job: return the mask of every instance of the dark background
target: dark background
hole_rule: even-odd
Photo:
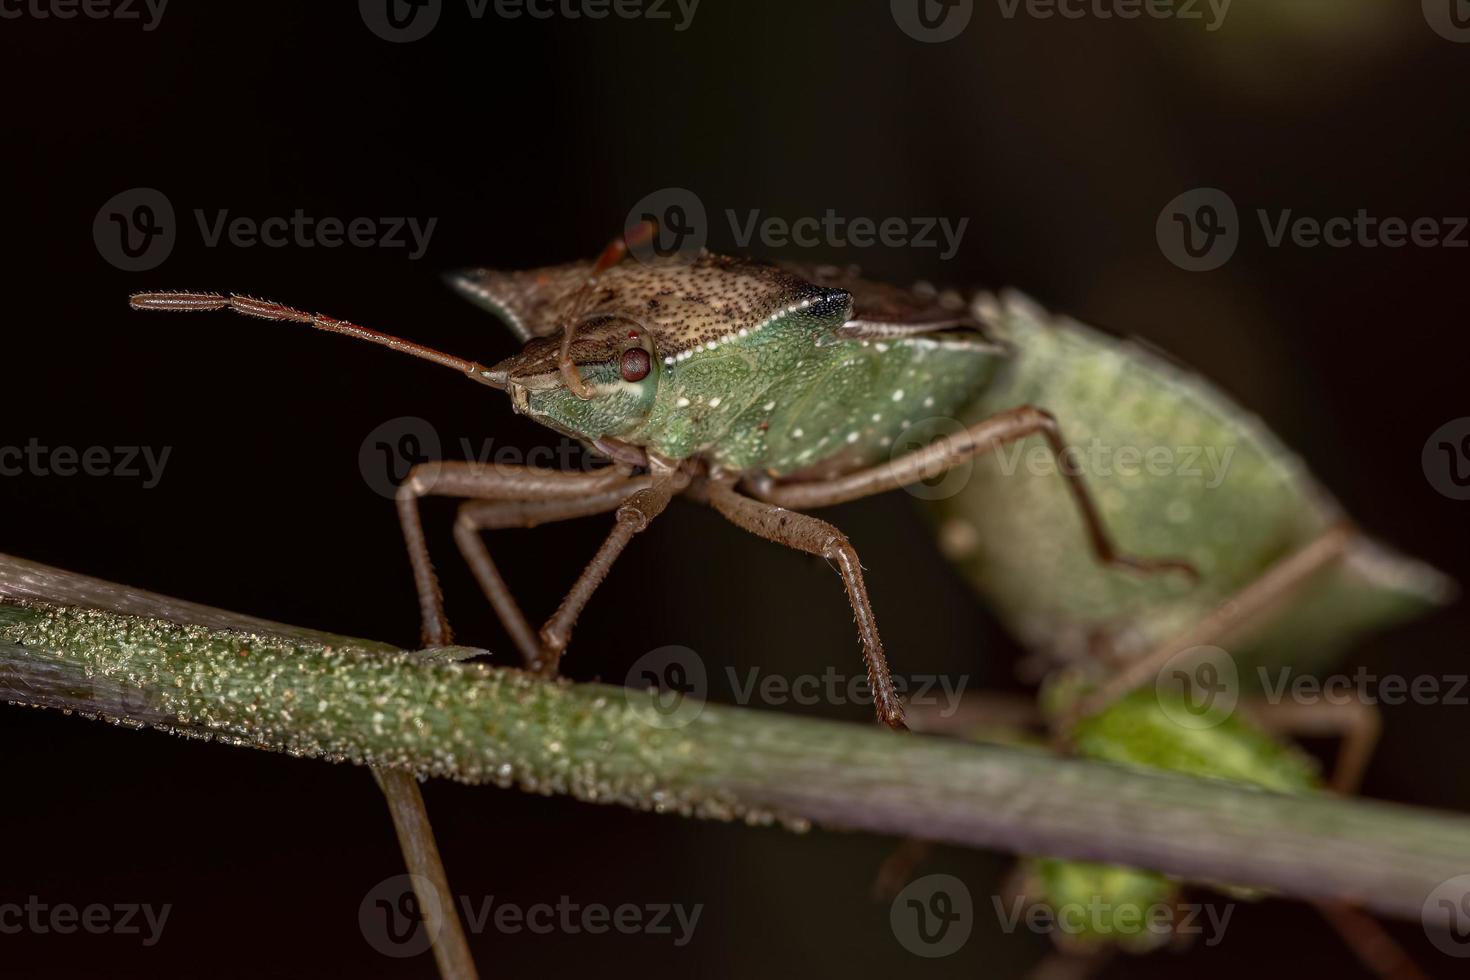
[[[496,395],[431,366],[301,328],[212,316],[169,318],[129,313],[125,295],[143,288],[241,290],[317,309],[489,362],[513,351],[508,333],[440,286],[439,270],[472,263],[521,268],[593,255],[643,195],[674,184],[696,190],[711,212],[972,219],[953,261],[921,249],[791,249],[784,258],[857,262],[881,277],[1020,288],[1087,321],[1150,338],[1199,367],[1267,418],[1368,527],[1465,580],[1468,506],[1436,493],[1421,470],[1420,448],[1438,426],[1465,413],[1465,249],[1268,248],[1253,220],[1233,261],[1211,274],[1179,271],[1160,254],[1153,225],[1165,202],[1194,186],[1224,187],[1242,209],[1412,217],[1470,214],[1463,104],[1470,50],[1437,37],[1414,4],[1380,0],[1238,0],[1219,32],[1179,21],[1007,20],[987,1],[959,40],[919,45],[897,28],[886,3],[703,0],[688,31],[666,21],[472,20],[455,0],[427,40],[390,45],[368,32],[353,3],[172,3],[155,31],[124,21],[0,19],[0,78],[5,82],[4,445],[173,447],[162,481],[28,475],[0,479],[0,551],[275,620],[412,645],[417,608],[391,503],[364,484],[357,453],[370,430],[401,415],[428,419],[452,456],[462,439],[528,448],[550,440]],[[24,975],[432,975],[431,959],[384,960],[362,940],[355,915],[363,893],[402,866],[386,811],[366,771],[142,734],[16,707],[0,712],[4,767],[0,901],[173,903],[162,941],[147,950],[129,936],[0,936],[0,971]],[[918,960],[897,944],[867,887],[891,840],[708,824],[439,782],[424,788],[456,889],[512,902],[704,903],[694,942],[679,950],[659,936],[473,936],[483,974],[1018,976],[1048,948],[1043,937],[998,935],[987,899],[1007,858],[945,849],[929,866],[965,878],[980,907],[975,936],[949,960]],[[728,665],[790,674],[859,668],[849,612],[829,568],[746,536],[704,511],[677,503],[625,556],[582,620],[566,666],[576,677],[621,679],[634,658],[664,643],[692,646],[719,676]],[[1011,686],[1016,651],[942,561],[908,498],[895,494],[831,512],[858,546],[897,670],[972,675],[972,683]],[[1114,963],[1110,976],[1241,976],[1356,967],[1313,911],[1272,900],[1238,907],[1222,947]],[[1387,708],[1386,737],[1363,790],[1372,797],[1465,810],[1464,707]],[[205,248],[192,209],[252,216],[438,217],[428,256],[414,263],[399,248]],[[90,227],[111,196],[142,185],[163,190],[179,214],[179,243],[157,270],[127,274],[102,259]],[[497,553],[534,619],[548,612],[600,536],[599,522],[502,534]],[[1409,674],[1465,672],[1465,612],[1457,607],[1357,647],[1347,665]],[[452,549],[447,502],[425,511],[461,641],[505,652],[510,646]],[[1411,922],[1390,927],[1428,970],[1455,968]],[[867,722],[862,705],[796,709]],[[734,247],[720,219],[711,246]]]

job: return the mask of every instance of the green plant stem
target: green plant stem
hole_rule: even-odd
[[[0,697],[236,744],[306,756],[682,814],[901,834],[971,846],[1129,864],[1198,880],[1231,881],[1306,899],[1347,900],[1380,913],[1447,923],[1450,905],[1425,907],[1426,896],[1445,879],[1470,872],[1470,818],[1363,800],[1279,795],[1233,785],[1054,756],[1047,752],[920,736],[897,736],[875,728],[709,704],[685,725],[672,728],[650,693],[596,684],[571,684],[508,669],[401,651],[379,644],[267,623],[9,559],[0,559]]]

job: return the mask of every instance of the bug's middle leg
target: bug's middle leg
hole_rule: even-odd
[[[741,528],[773,542],[823,558],[837,565],[854,612],[863,646],[868,678],[879,720],[897,730],[906,730],[902,701],[895,690],[867,592],[858,555],[845,536],[834,526],[817,518],[745,496],[734,489],[731,481],[711,478],[706,484],[709,503],[726,518]]]
[[[1054,415],[1028,404],[979,421],[963,431],[888,462],[834,479],[783,484],[767,477],[748,481],[754,497],[788,508],[801,509],[829,506],[870,496],[941,475],[958,464],[996,450],[1006,444],[1038,434],[1047,441],[1087,530],[1091,550],[1101,564],[1146,573],[1181,572],[1197,578],[1197,570],[1186,560],[1137,557],[1123,552],[1116,547],[1078,468],[1066,464],[1072,455]]]
[[[542,641],[525,616],[492,558],[482,535],[483,531],[515,527],[530,528],[543,524],[602,514],[614,509],[635,492],[651,484],[647,476],[577,500],[510,500],[502,501],[468,500],[461,504],[454,528],[455,539],[461,553],[502,624],[511,636],[528,669],[537,669],[544,652]]]

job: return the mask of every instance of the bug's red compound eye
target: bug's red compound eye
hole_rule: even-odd
[[[641,347],[634,347],[627,350],[622,354],[620,362],[620,372],[623,379],[629,382],[635,382],[640,381],[647,377],[651,369],[651,359],[649,353]]]

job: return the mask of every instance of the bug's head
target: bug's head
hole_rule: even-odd
[[[646,325],[621,315],[591,314],[574,324],[568,353],[574,373],[564,369],[562,336],[533,337],[522,350],[491,368],[491,374],[506,387],[515,410],[573,437],[590,439],[625,435],[643,421],[653,407],[660,372],[653,337]]]
[[[515,272],[475,269],[450,274],[448,281],[460,294],[503,319],[525,348],[493,368],[491,382],[508,390],[516,409],[559,431],[581,438],[627,437],[653,412],[659,384],[690,351],[722,342],[798,308],[814,323],[825,318],[840,324],[850,308],[850,296],[843,290],[818,286],[775,265],[703,253],[693,260],[586,262]]]

